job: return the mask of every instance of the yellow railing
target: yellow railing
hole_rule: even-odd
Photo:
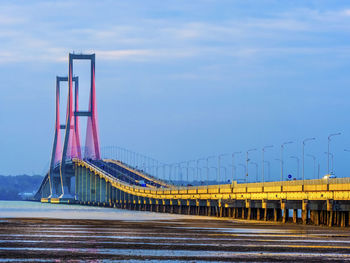
[[[97,175],[109,182],[115,187],[127,193],[144,197],[160,199],[250,199],[271,199],[275,200],[284,199],[291,199],[295,200],[310,199],[318,200],[331,199],[350,200],[350,178],[322,179],[274,182],[256,183],[247,183],[237,184],[235,181],[233,184],[215,185],[197,186],[181,187],[171,186],[168,188],[157,188],[134,186],[121,181],[95,166],[78,159],[73,159],[74,163],[79,166],[83,166],[92,171]]]

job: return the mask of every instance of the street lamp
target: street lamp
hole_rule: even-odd
[[[265,180],[264,175],[264,161],[265,163],[264,158],[265,149],[270,148],[274,147],[272,146],[274,145],[267,145],[269,146],[264,146],[262,149],[262,182],[264,183]]]
[[[199,158],[201,159],[197,159],[196,163],[197,169],[197,177],[200,182],[199,176],[199,172],[198,174],[199,168],[199,162],[201,161],[205,161],[205,158]],[[202,177],[202,173],[201,171],[201,175]]]
[[[246,169],[247,183],[248,181],[248,172],[249,158],[249,152],[258,150],[254,148],[255,149],[251,149],[247,150],[246,155]]]
[[[283,157],[284,146],[288,144],[292,144],[294,142],[292,141],[288,141],[290,142],[286,142],[282,144],[281,145],[281,183],[283,180],[283,168],[284,164]]]
[[[256,169],[256,183],[258,180],[258,164],[255,162],[251,162],[251,164],[255,165]]]
[[[264,164],[265,162],[268,166],[268,178],[270,178],[270,162],[268,161],[264,161]]]
[[[221,178],[220,177],[220,169],[221,157],[228,155],[230,154],[221,154],[219,155],[218,156],[218,172],[217,176],[218,176],[217,180],[219,183]],[[220,183],[219,184],[220,186]]]
[[[246,175],[243,177],[245,181],[246,180],[248,179],[244,178],[247,175],[247,170],[246,165],[245,165],[241,163],[237,165],[243,167],[244,171],[244,175]]]
[[[309,141],[315,140],[315,138],[307,138],[303,140],[302,147],[302,179],[304,182],[304,150],[306,142]]]
[[[218,168],[214,166],[213,166],[208,169],[214,169],[216,173],[216,178],[218,173]]]
[[[234,180],[235,170],[234,166],[235,168],[234,161],[235,155],[240,154],[242,153],[240,152],[236,152],[232,153],[232,183]]]
[[[282,167],[282,160],[278,158],[275,158],[276,161],[280,162],[280,166]],[[282,179],[281,180],[282,182]]]
[[[316,157],[314,155],[308,154],[307,155],[307,156],[313,159],[314,166],[313,167],[313,178],[315,178],[316,164]]]
[[[328,171],[328,174],[332,173],[333,175],[334,171],[333,172],[334,164],[334,154],[329,152],[325,152],[323,153],[327,154],[329,160],[329,156],[331,156],[331,169],[329,173]]]
[[[330,134],[328,137],[328,149],[327,160],[327,164],[328,174],[330,174],[329,166],[329,162],[330,148],[331,137],[341,135],[341,133],[332,133],[334,134]],[[333,168],[332,169],[333,171]]]
[[[207,171],[207,187],[209,184],[209,159],[216,157],[214,156],[210,156],[206,158],[207,166],[206,165]]]
[[[235,175],[236,173],[236,169],[237,169],[235,165],[228,165],[232,167],[232,170]],[[233,180],[233,176],[232,179],[232,185],[234,181]]]
[[[295,156],[290,156],[290,158],[298,160],[297,161],[297,177],[299,180],[299,173],[300,168],[299,164],[300,166],[299,159],[299,158]]]

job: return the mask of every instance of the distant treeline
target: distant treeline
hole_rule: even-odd
[[[31,176],[27,175],[7,176],[0,175],[0,200],[24,200],[30,198],[32,194],[36,192],[40,185],[43,179],[43,177],[39,175],[35,175]]]

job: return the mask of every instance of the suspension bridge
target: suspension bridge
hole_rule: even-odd
[[[103,158],[100,151],[95,92],[95,54],[69,54],[68,63],[68,76],[56,77],[56,112],[55,131],[50,166],[35,196],[35,200],[43,202],[112,207],[144,211],[225,217],[240,219],[273,221],[284,223],[288,222],[332,226],[350,226],[350,178],[302,180],[271,182],[258,182],[250,183],[246,181],[242,183],[233,180],[228,183],[222,180],[218,180],[211,183],[207,180],[184,184],[182,180],[176,181],[158,177],[158,166],[153,174],[147,171],[134,161],[120,158]],[[75,60],[90,60],[90,88],[89,107],[88,111],[79,111],[79,77],[74,75],[73,66]],[[68,82],[68,98],[67,103],[66,122],[60,124],[60,91],[62,82]],[[79,119],[87,117],[87,125],[85,147],[81,146]],[[60,134],[63,129],[64,135],[63,141]],[[171,165],[167,168],[171,174]],[[207,174],[210,167],[206,166]]]

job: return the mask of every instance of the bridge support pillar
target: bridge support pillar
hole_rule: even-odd
[[[281,200],[281,209],[283,214],[282,219],[282,223],[286,223],[289,219],[289,211],[290,210],[286,209],[286,202],[285,200]]]
[[[261,209],[259,208],[257,208],[257,213],[256,220],[261,220],[261,214],[260,216]]]
[[[298,209],[293,209],[293,223],[297,224],[295,223],[297,223],[298,215]]]
[[[276,208],[273,209],[274,213],[274,222],[277,222],[279,219],[280,209]]]
[[[328,214],[327,219],[327,223],[330,228],[333,224],[333,200],[327,200],[327,212]]]
[[[303,200],[302,203],[302,222],[303,224],[307,224],[308,218],[308,200]]]

